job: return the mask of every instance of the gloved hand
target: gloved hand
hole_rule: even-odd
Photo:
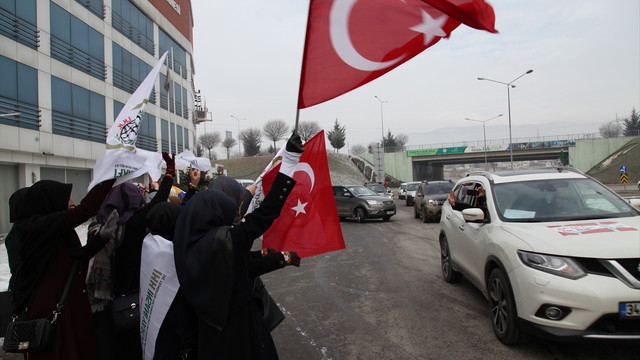
[[[297,133],[293,133],[291,137],[288,139],[285,150],[288,152],[297,153],[303,153],[304,149],[301,138]]]
[[[118,211],[114,209],[108,217],[104,224],[101,227],[99,231],[100,236],[104,239],[109,239],[113,237],[118,227],[117,221],[119,220],[119,216]]]
[[[166,152],[162,152],[162,156],[166,163],[166,171],[165,175],[168,175],[174,178],[176,177],[175,160],[175,154],[171,154],[173,155],[171,156]]]
[[[292,265],[298,267],[300,266],[301,259],[299,255],[295,252],[291,251],[283,251],[282,254],[284,257],[285,262],[285,266],[290,265]]]
[[[300,136],[295,132],[288,140],[282,158],[282,162],[281,167],[279,172],[284,174],[292,178],[295,171],[295,168],[298,163],[301,156],[304,150]]]
[[[262,255],[264,256],[272,254],[274,254],[277,252],[273,249],[269,248],[266,248],[262,250]]]

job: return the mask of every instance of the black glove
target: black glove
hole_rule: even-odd
[[[173,177],[174,178],[176,177],[175,160],[175,154],[171,154],[173,155],[171,156],[166,152],[162,152],[162,156],[166,163],[166,171],[165,175],[168,175]]]
[[[283,251],[282,254],[284,257],[285,262],[285,266],[290,265],[292,265],[298,267],[300,266],[301,259],[299,255],[296,252],[292,251]]]
[[[295,133],[288,139],[285,150],[292,153],[299,153],[299,154],[303,153],[304,149],[301,138],[297,133]]]

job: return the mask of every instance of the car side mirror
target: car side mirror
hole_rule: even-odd
[[[346,191],[343,195],[343,197],[352,197],[351,193],[347,192]]]
[[[462,209],[462,213],[463,219],[467,222],[484,222],[484,213],[481,209],[477,208],[468,208],[463,210]]]

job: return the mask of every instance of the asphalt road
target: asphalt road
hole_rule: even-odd
[[[376,220],[363,224],[352,221],[341,222],[347,249],[303,259],[300,268],[289,267],[262,276],[266,286],[287,317],[272,333],[281,359],[325,360],[362,359],[632,359],[640,359],[640,344],[597,343],[585,344],[561,344],[535,339],[524,345],[509,347],[503,345],[494,337],[485,298],[470,283],[448,284],[441,277],[438,238],[439,224],[425,224],[413,217],[412,208],[405,206],[404,201],[397,201],[399,213],[388,222]]]

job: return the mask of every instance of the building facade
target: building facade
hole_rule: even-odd
[[[0,235],[10,230],[8,199],[14,191],[45,178],[73,184],[72,199],[77,202],[86,194],[96,160],[105,154],[106,134],[118,113],[164,52],[169,52],[140,126],[136,146],[146,150],[179,153],[186,149],[195,149],[198,99],[194,84],[193,43],[193,19],[190,0],[1,0],[0,5],[0,184]],[[164,87],[168,75],[169,91]]]

